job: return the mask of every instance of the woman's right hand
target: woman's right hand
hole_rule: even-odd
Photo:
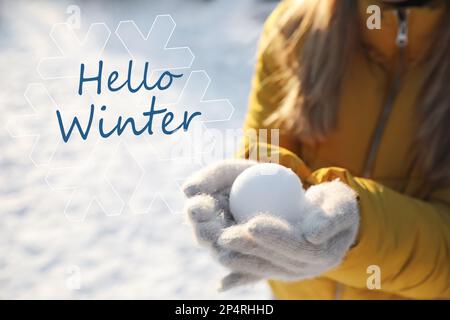
[[[182,188],[188,200],[185,206],[185,211],[191,223],[197,240],[199,244],[210,249],[215,256],[219,256],[223,249],[216,243],[224,230],[236,223],[230,212],[229,205],[229,198],[231,187],[237,177],[246,169],[258,163],[254,161],[241,159],[230,159],[209,166],[197,172],[186,181]],[[223,291],[238,286],[253,283],[261,279],[259,277],[250,273],[233,272],[222,279],[219,289]]]

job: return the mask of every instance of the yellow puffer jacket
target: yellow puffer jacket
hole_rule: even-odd
[[[359,193],[361,222],[357,243],[352,247],[341,265],[318,278],[295,282],[269,281],[276,299],[450,299],[450,187],[429,190],[423,186],[423,179],[417,169],[410,151],[418,126],[415,104],[423,75],[423,70],[412,63],[422,52],[430,33],[444,12],[443,8],[409,8],[409,40],[406,52],[407,71],[400,90],[395,96],[393,107],[385,126],[375,156],[370,176],[363,178],[369,151],[373,145],[373,137],[388,95],[389,81],[392,77],[390,64],[396,54],[397,19],[393,12],[383,14],[381,31],[365,29],[366,6],[378,1],[359,0],[361,13],[364,20],[363,39],[371,48],[369,56],[361,52],[357,54],[344,81],[337,128],[323,143],[313,146],[302,143],[280,128],[280,147],[272,150],[279,153],[281,163],[293,169],[305,181],[316,183],[340,178]],[[258,58],[245,128],[268,128],[262,123],[278,106],[277,94],[280,84],[269,77],[277,65],[276,42],[274,38],[272,50],[264,50]],[[378,265],[381,271],[381,289],[368,290],[367,284],[369,265]],[[282,11],[289,9],[289,1],[283,1],[266,22],[263,37],[273,28]]]

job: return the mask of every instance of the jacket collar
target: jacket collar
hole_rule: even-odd
[[[397,10],[390,6],[385,6],[381,0],[359,0],[360,24],[363,43],[369,48],[370,55],[377,60],[385,64],[393,62],[398,51],[398,46],[396,42],[399,23],[397,15]],[[420,7],[406,7],[408,31],[407,30],[408,42],[405,48],[406,58],[407,62],[413,62],[423,57],[430,45],[439,23],[445,12],[444,0],[433,0],[429,5]],[[366,13],[369,5],[378,5],[381,9],[381,29],[368,30],[366,22],[370,14]]]

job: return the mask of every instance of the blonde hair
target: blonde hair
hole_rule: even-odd
[[[343,78],[356,47],[361,45],[358,24],[358,1],[350,0],[322,0],[320,1],[291,1],[289,9],[280,15],[278,27],[270,33],[267,42],[261,46],[261,50],[266,50],[271,40],[281,34],[284,39],[282,49],[276,53],[283,55],[280,60],[284,65],[283,71],[285,82],[282,102],[278,108],[266,121],[267,125],[283,126],[290,132],[300,137],[301,141],[320,142],[336,127],[339,100]],[[450,182],[450,136],[448,128],[450,124],[450,40],[450,5],[446,4],[447,11],[439,29],[439,34],[423,61],[427,61],[427,73],[424,80],[424,86],[417,107],[420,118],[420,127],[415,138],[417,143],[416,158],[421,169],[433,185]]]

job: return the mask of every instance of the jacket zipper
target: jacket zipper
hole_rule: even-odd
[[[408,12],[404,10],[397,10],[396,13],[398,21],[398,27],[396,40],[396,44],[398,48],[398,59],[396,68],[384,106],[374,134],[370,149],[368,154],[363,173],[364,177],[370,177],[373,169],[374,163],[381,141],[382,136],[399,90],[404,70],[405,49],[408,44]],[[336,283],[335,290],[335,299],[338,300],[342,299],[343,284],[339,283]]]
[[[399,90],[404,71],[405,49],[408,44],[408,11],[407,11],[401,9],[396,11],[398,22],[398,27],[396,40],[396,44],[398,48],[397,63],[395,72],[391,82],[389,91],[373,137],[372,141],[363,172],[363,176],[367,178],[371,176],[373,169],[375,160],[381,141],[382,136]]]

